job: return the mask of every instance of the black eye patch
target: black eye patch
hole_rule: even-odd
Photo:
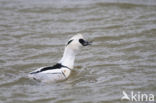
[[[68,45],[74,40],[69,40],[71,41],[68,41],[67,45]]]
[[[85,42],[83,39],[79,39],[79,42],[83,45]]]

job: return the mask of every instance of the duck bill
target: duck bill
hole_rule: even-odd
[[[92,44],[92,42],[90,41],[85,41],[83,44],[83,46],[87,46]]]

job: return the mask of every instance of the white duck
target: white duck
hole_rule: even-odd
[[[62,58],[58,63],[53,66],[45,67],[40,68],[30,73],[28,76],[33,79],[43,82],[55,82],[65,80],[69,77],[74,66],[74,63],[75,57],[77,53],[82,46],[86,46],[91,44],[91,42],[86,41],[81,34],[78,34],[74,36],[70,39],[69,40],[65,47],[64,53]]]

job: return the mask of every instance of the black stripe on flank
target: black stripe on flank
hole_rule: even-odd
[[[63,71],[61,71],[63,75],[65,78],[66,79],[67,79],[66,76]]]
[[[34,74],[39,73],[44,71],[56,69],[61,69],[59,68],[63,67],[67,68],[71,70],[70,68],[59,63],[55,64],[54,66],[46,67],[42,68],[41,70],[30,73],[30,74]]]

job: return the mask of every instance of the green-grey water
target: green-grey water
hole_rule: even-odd
[[[156,95],[156,0],[87,0],[83,1],[81,0],[45,0],[0,0],[0,103],[122,103],[128,103],[128,101],[122,101],[121,99],[123,90],[129,93],[132,91],[136,92],[148,93]],[[61,58],[65,44],[69,38],[77,33],[81,33],[90,40],[93,40],[93,45],[89,47],[84,47],[76,58],[74,71],[67,81],[57,83],[43,84],[30,80],[26,77],[28,73],[40,67],[45,66],[53,65]],[[151,103],[144,101],[145,103]]]

